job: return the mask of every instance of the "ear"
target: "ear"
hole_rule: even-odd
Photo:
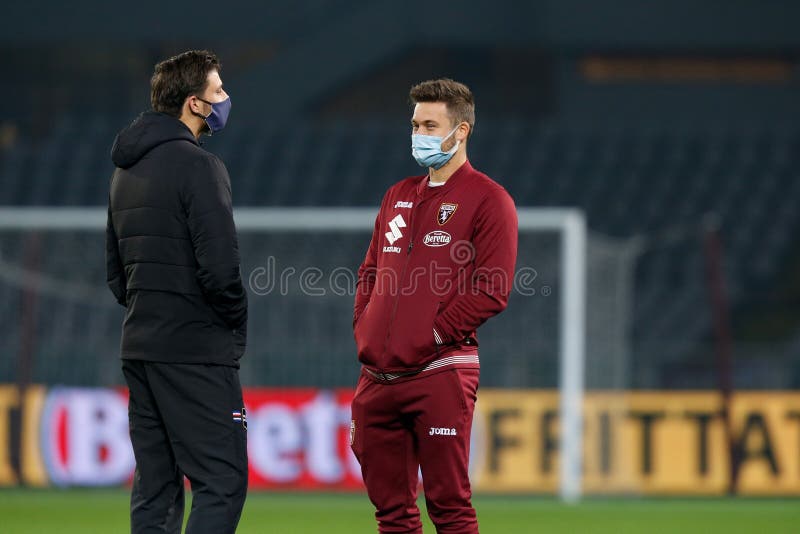
[[[458,127],[455,134],[456,139],[463,142],[468,138],[471,129],[469,124],[466,122],[461,122]]]
[[[190,95],[186,97],[185,105],[188,104],[189,111],[195,114],[202,114],[201,103],[195,95]]]

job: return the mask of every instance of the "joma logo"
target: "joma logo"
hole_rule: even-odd
[[[457,436],[457,432],[455,428],[437,428],[431,427],[429,431],[429,435],[433,436],[434,435]]]

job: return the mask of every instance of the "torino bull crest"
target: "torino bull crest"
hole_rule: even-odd
[[[439,225],[444,225],[450,220],[457,208],[459,204],[451,203],[442,203],[439,208],[438,213],[438,221]]]

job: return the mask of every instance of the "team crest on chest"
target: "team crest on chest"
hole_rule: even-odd
[[[439,208],[437,216],[437,221],[439,225],[443,225],[447,223],[452,217],[458,206],[458,204],[452,203],[442,203]]]

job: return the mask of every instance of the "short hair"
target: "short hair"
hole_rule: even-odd
[[[221,70],[221,64],[215,54],[206,50],[192,50],[177,55],[156,64],[151,81],[151,105],[154,111],[165,113],[176,117],[180,117],[183,105],[188,96],[201,93],[205,89],[209,72],[216,70]]]
[[[455,125],[466,121],[470,127],[469,135],[471,135],[475,125],[475,106],[473,94],[466,85],[448,78],[440,78],[422,82],[412,87],[409,94],[412,106],[422,102],[444,102],[448,111],[448,116]]]

